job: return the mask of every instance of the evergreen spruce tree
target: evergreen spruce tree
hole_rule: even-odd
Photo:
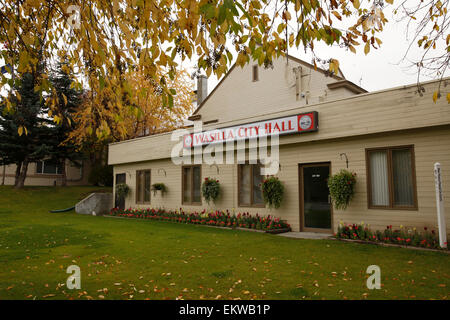
[[[67,182],[66,173],[66,160],[70,159],[73,164],[80,165],[80,160],[83,160],[83,155],[77,151],[77,146],[67,141],[68,135],[73,128],[74,120],[73,115],[81,102],[81,92],[72,87],[73,81],[67,71],[65,71],[66,63],[64,62],[59,62],[56,69],[51,72],[50,79],[58,96],[56,108],[53,113],[57,115],[61,121],[55,125],[55,135],[54,135],[51,143],[53,147],[50,152],[49,156],[60,165],[62,176],[62,185],[65,186]]]
[[[35,92],[34,87],[36,79],[34,75],[30,73],[26,73],[21,76],[16,89],[19,94],[10,99],[14,107],[14,112],[8,113],[3,103],[0,106],[0,164],[5,165],[16,164],[15,183],[15,188],[22,188],[24,185],[28,169],[30,163],[44,159],[52,149],[52,137],[54,133],[54,129],[52,129],[52,120],[45,116],[48,111],[39,92]]]

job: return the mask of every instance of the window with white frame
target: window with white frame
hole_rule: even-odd
[[[49,160],[42,160],[44,161],[40,161],[36,162],[36,174],[62,174],[61,170],[61,166],[57,162]]]

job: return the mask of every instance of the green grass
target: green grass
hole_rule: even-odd
[[[49,209],[59,209],[71,206],[84,194],[96,189],[92,187],[70,187],[66,188],[38,187],[15,190],[10,187],[0,187],[0,299],[173,299],[180,297],[187,299],[236,299],[432,299],[449,299],[450,255],[443,253],[347,243],[331,240],[311,240],[289,239],[275,235],[155,221],[85,216],[72,213],[48,213]],[[373,263],[381,267],[382,290],[368,290],[366,286],[366,268]],[[68,275],[65,270],[74,263],[81,268],[81,290],[68,290],[65,285]]]

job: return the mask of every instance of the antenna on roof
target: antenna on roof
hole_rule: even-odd
[[[287,0],[285,0],[285,12],[284,14],[286,26],[285,29],[285,34],[286,40],[285,38],[286,44],[286,54],[287,64],[289,64],[288,49],[289,49],[288,38],[288,24],[287,15],[288,7]]]

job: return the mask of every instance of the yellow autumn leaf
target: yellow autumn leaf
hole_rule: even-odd
[[[334,62],[332,59],[329,64],[329,70],[330,72],[334,70]]]
[[[342,18],[340,14],[336,11],[332,11],[332,13],[337,19],[342,20]]]
[[[335,59],[331,59],[329,66],[329,70],[335,74],[338,74],[339,72],[339,61]]]
[[[438,98],[438,93],[436,90],[433,94],[433,102],[436,103]]]
[[[367,42],[364,48],[364,53],[367,55],[370,51],[370,46],[369,42]]]
[[[353,2],[353,6],[357,9],[359,9],[360,5],[360,1],[358,0],[354,0]]]
[[[448,93],[447,96],[447,101],[450,105],[450,93]]]
[[[9,99],[5,99],[6,101],[6,110],[9,111],[12,109],[12,105]]]

